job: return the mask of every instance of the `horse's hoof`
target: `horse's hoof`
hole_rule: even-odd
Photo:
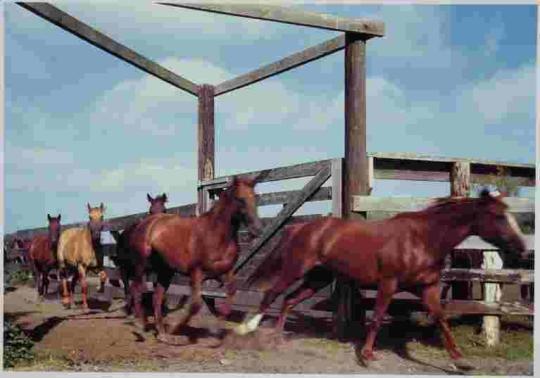
[[[247,325],[248,324],[243,323],[233,329],[234,333],[241,336],[244,336],[252,332]]]
[[[451,363],[451,367],[456,370],[465,371],[469,371],[475,369],[474,365],[462,358],[460,358],[455,360]]]
[[[379,360],[380,358],[371,350],[367,350],[363,349],[356,353],[358,354],[357,355],[358,360],[365,368],[369,367],[370,362]]]

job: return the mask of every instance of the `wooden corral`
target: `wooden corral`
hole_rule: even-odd
[[[241,281],[257,266],[271,248],[283,225],[310,219],[315,216],[294,216],[295,211],[307,201],[332,200],[332,215],[349,218],[382,216],[398,211],[412,210],[425,205],[427,201],[416,199],[378,199],[369,197],[375,179],[434,181],[450,182],[451,195],[468,195],[471,184],[497,172],[497,167],[504,167],[510,180],[522,186],[535,186],[535,167],[530,165],[398,154],[368,154],[366,134],[366,47],[368,39],[384,36],[384,23],[379,21],[350,19],[301,11],[290,8],[262,5],[185,4],[160,3],[166,5],[338,31],[344,34],[217,85],[197,84],[163,67],[50,4],[44,3],[17,3],[22,7],[120,59],[186,92],[198,97],[198,203],[172,208],[167,211],[185,216],[194,216],[207,210],[215,193],[225,186],[229,177],[215,177],[215,132],[214,103],[216,97],[276,75],[344,49],[345,115],[345,157],[341,158],[307,163],[241,174],[256,177],[258,182],[277,181],[303,177],[312,177],[303,189],[262,194],[257,197],[258,205],[283,204],[281,211],[274,217],[264,220],[265,228],[261,237],[249,244],[244,233],[241,238],[242,252],[236,270]],[[351,319],[362,319],[364,311],[369,305],[369,292],[363,290],[359,298],[357,288],[351,282],[339,282],[304,305],[325,299],[326,310],[335,310],[340,334],[346,332]],[[529,284],[534,280],[530,271],[452,269],[448,266],[444,279],[450,282],[469,281]],[[446,310],[455,313],[494,314],[508,313],[532,315],[532,304],[511,305],[498,302],[452,300],[446,302]],[[104,231],[119,231],[146,215],[142,213],[107,219]],[[529,214],[534,212],[533,200],[509,199],[512,211]],[[242,289],[236,301],[250,306],[256,303],[255,299],[260,299],[260,293],[250,291],[240,285]],[[208,282],[203,289],[209,303],[224,295],[214,282]],[[15,237],[26,238],[45,231],[45,227],[31,230],[22,230],[5,237],[6,245]],[[479,244],[473,240],[459,247],[463,250],[491,250],[490,246]],[[181,286],[188,281],[180,275],[173,282]],[[104,254],[114,254],[114,246],[105,246]],[[113,279],[117,271],[112,267],[109,272]],[[83,225],[78,223],[62,226],[66,228]],[[330,178],[332,187],[322,186]]]

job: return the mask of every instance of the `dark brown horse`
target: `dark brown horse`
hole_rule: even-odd
[[[187,313],[170,331],[174,332],[180,327],[188,323],[192,316],[198,312],[202,304],[201,287],[204,278],[216,278],[225,283],[227,294],[227,304],[219,309],[223,317],[229,314],[233,295],[237,292],[232,269],[238,257],[238,231],[241,224],[246,224],[251,235],[259,235],[261,228],[261,222],[258,217],[255,199],[254,180],[234,178],[228,188],[220,194],[219,199],[209,211],[196,218],[185,218],[171,214],[158,214],[149,216],[140,222],[130,236],[129,246],[134,253],[131,254],[134,271],[134,277],[131,287],[131,294],[134,300],[135,315],[141,318],[143,329],[147,322],[141,308],[141,300],[144,274],[147,267],[157,273],[157,282],[154,289],[153,299],[154,317],[159,339],[166,336],[162,320],[161,307],[164,294],[168,287],[175,272],[180,272],[190,276],[191,280],[192,296]]]
[[[251,283],[265,284],[270,288],[266,291],[258,312],[255,316],[236,328],[237,333],[244,334],[256,329],[264,313],[275,299],[297,280],[303,278],[303,282],[297,290],[286,296],[277,325],[278,331],[282,330],[287,313],[296,305],[333,281],[333,272],[357,280],[362,287],[377,286],[377,295],[373,320],[368,329],[368,335],[359,355],[364,362],[375,359],[373,348],[378,329],[394,294],[400,289],[410,291],[421,296],[423,303],[442,329],[445,347],[453,360],[462,357],[453,339],[440,302],[440,278],[445,256],[469,235],[477,235],[506,252],[507,257],[518,258],[518,252],[524,254],[525,247],[521,232],[515,220],[501,199],[484,191],[479,198],[457,198],[441,199],[422,211],[401,213],[389,219],[374,221],[357,221],[326,217],[289,229],[278,246],[250,279]]]
[[[42,298],[47,294],[49,282],[49,272],[53,269],[57,268],[57,261],[56,254],[60,232],[61,225],[60,224],[61,216],[59,213],[58,217],[52,217],[47,213],[48,225],[48,235],[37,235],[32,239],[29,250],[29,259],[31,263],[38,296],[38,300]]]
[[[124,229],[124,231],[120,234],[117,232],[111,232],[117,244],[116,251],[116,256],[112,258],[115,265],[119,269],[124,287],[124,291],[126,302],[125,310],[130,315],[132,305],[131,297],[129,293],[129,279],[133,274],[133,268],[131,264],[130,251],[128,244],[129,237],[139,222],[135,222]],[[166,213],[166,209],[167,195],[164,193],[153,198],[147,193],[147,198],[150,204],[148,215]]]

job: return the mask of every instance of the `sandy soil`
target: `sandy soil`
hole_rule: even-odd
[[[124,301],[117,299],[110,305],[95,299],[90,302],[91,311],[84,313],[79,308],[64,310],[54,294],[42,303],[36,303],[35,289],[27,287],[20,287],[4,296],[5,316],[12,318],[26,330],[36,342],[36,350],[40,356],[49,355],[63,361],[65,365],[36,363],[25,369],[65,369],[83,371],[127,371],[144,370],[149,371],[283,373],[358,373],[429,374],[456,374],[447,357],[438,357],[408,349],[404,339],[383,338],[378,343],[380,360],[373,363],[368,367],[361,366],[357,361],[355,348],[356,342],[339,342],[328,338],[328,321],[320,320],[306,325],[306,332],[287,333],[284,340],[277,338],[268,325],[250,336],[240,337],[226,331],[236,324],[232,322],[223,323],[207,313],[199,315],[193,319],[190,326],[180,335],[174,337],[174,346],[157,341],[152,332],[141,333],[124,314],[121,309]],[[508,361],[498,358],[467,358],[468,363],[476,368],[466,374],[532,375],[532,361]],[[440,344],[432,347],[441,349]]]

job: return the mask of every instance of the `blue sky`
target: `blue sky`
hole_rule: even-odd
[[[46,213],[62,213],[64,223],[86,219],[86,203],[106,203],[108,217],[147,210],[146,193],[168,192],[171,206],[195,201],[197,99],[100,50],[14,4],[5,4],[5,113],[4,146],[5,232],[44,225]],[[366,17],[385,21],[387,36],[368,41],[367,82],[368,151],[373,152],[407,152],[531,163],[535,161],[535,106],[536,6],[324,5],[303,5],[304,9],[350,17]],[[220,175],[343,156],[343,52],[328,57],[216,99],[216,174]],[[63,2],[58,7],[151,59],[197,83],[216,84],[335,36],[336,32],[232,17],[139,2],[135,4]],[[447,184],[376,182],[376,194],[446,195]],[[269,190],[276,187],[261,185],[259,190]]]

